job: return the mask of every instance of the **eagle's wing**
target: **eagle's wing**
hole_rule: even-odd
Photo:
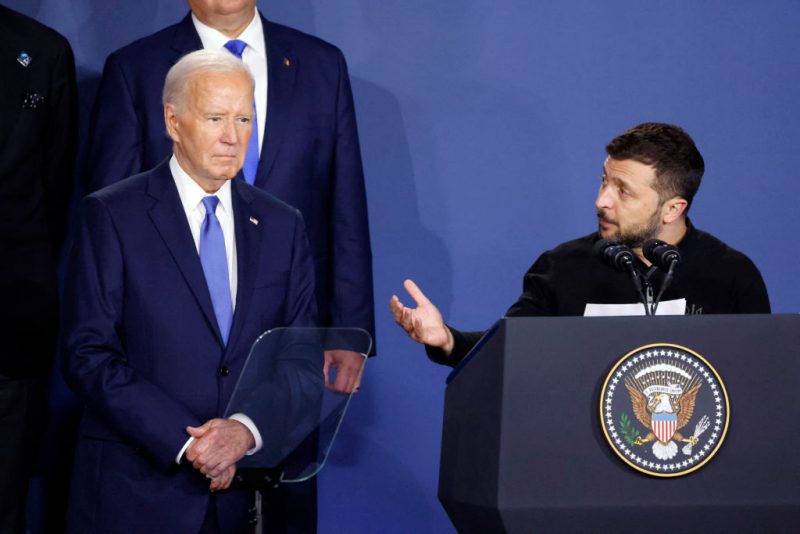
[[[633,411],[636,417],[647,429],[651,429],[651,418],[647,411],[647,399],[644,394],[629,383],[625,382],[625,386],[630,395],[632,404]]]
[[[695,405],[696,396],[703,382],[699,382],[681,396],[678,408],[678,420],[676,430],[683,428],[689,421],[692,417]]]

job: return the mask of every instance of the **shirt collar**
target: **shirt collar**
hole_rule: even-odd
[[[260,15],[256,8],[253,19],[247,27],[236,38],[243,41],[261,57],[266,57],[265,52],[265,46],[263,26]],[[219,31],[203,23],[192,13],[191,15],[194,26],[200,38],[204,49],[221,49],[231,39]]]
[[[232,214],[231,185],[228,179],[216,193],[210,194],[204,191],[185,171],[178,162],[174,153],[169,162],[169,166],[183,207],[187,217],[190,218],[192,213],[196,210],[201,203],[203,198],[207,196],[218,196],[220,204],[226,213]]]

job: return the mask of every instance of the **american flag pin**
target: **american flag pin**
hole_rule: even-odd
[[[260,224],[259,223],[258,219],[255,218],[251,216],[250,218],[249,216],[249,220],[252,224],[256,225]]]

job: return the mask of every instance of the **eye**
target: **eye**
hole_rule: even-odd
[[[211,116],[207,117],[207,119],[209,122],[215,123],[221,121],[221,117],[219,116]]]
[[[242,124],[248,124],[251,122],[251,118],[243,116],[238,118],[238,122]]]

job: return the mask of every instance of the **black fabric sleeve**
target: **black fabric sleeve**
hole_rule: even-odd
[[[440,348],[425,345],[426,353],[431,361],[440,364],[455,367],[469,352],[477,343],[486,331],[474,331],[464,332],[457,330],[450,326],[446,325],[453,335],[454,341],[454,346],[451,355],[446,355]]]
[[[742,263],[734,279],[734,304],[735,308],[734,313],[752,314],[763,313],[771,313],[771,308],[766,287],[762,277],[758,269],[752,261],[743,255]]]
[[[550,316],[557,315],[556,293],[553,288],[554,280],[552,253],[548,252],[540,256],[526,273],[523,280],[523,291],[519,298],[506,312],[506,316],[510,317],[531,316]]]

